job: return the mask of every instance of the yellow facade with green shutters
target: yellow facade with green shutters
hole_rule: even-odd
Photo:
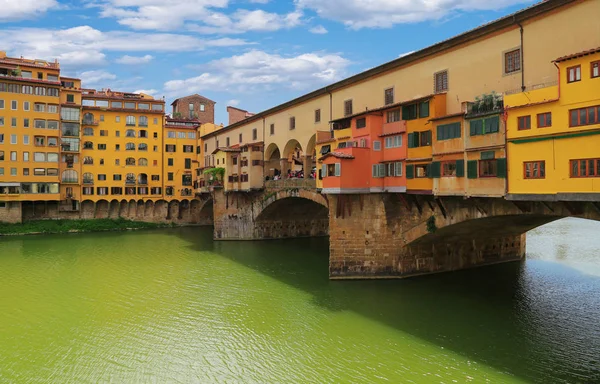
[[[543,200],[596,200],[600,194],[600,48],[556,59],[559,81],[554,84],[546,84],[538,89],[506,96],[505,101],[507,108],[507,132],[509,168],[508,199],[531,199],[534,195]]]

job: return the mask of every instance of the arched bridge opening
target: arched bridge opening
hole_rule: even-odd
[[[255,232],[256,238],[268,239],[298,237],[306,237],[327,236],[329,227],[329,212],[326,202],[299,196],[290,196],[276,199],[268,204],[256,217],[255,222]]]

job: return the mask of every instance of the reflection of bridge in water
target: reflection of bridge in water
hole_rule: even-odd
[[[525,233],[534,228],[565,217],[576,217],[600,220],[600,204],[596,202],[563,202],[509,201],[502,198],[486,198],[441,197],[397,193],[332,195],[322,194],[316,188],[315,179],[286,179],[275,181],[266,181],[263,191],[226,193],[221,189],[214,189],[203,202],[202,211],[207,212],[212,208],[214,217],[214,236],[216,240],[257,240],[330,235],[330,278],[378,278],[401,277],[455,270],[521,259],[525,253]]]

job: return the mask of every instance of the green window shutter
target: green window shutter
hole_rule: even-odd
[[[428,178],[432,178],[432,164],[427,164],[425,167],[425,171],[426,175]]]
[[[484,131],[484,120],[482,119],[477,119],[479,120],[474,120],[470,121],[470,135],[473,136],[478,135],[482,135]]]
[[[413,148],[414,146],[414,138],[413,140],[414,133],[409,133],[408,136],[408,148]]]
[[[454,126],[454,138],[460,138],[462,136],[461,133],[461,124],[460,122],[456,122]]]
[[[413,179],[414,177],[414,165],[406,165],[406,178],[409,179]]]
[[[456,176],[459,177],[464,177],[465,173],[464,167],[465,165],[464,160],[461,159],[456,161]]]
[[[438,161],[436,161],[431,163],[430,168],[431,172],[431,176],[429,177],[436,178],[440,178],[441,176],[441,163]]]
[[[413,138],[414,144],[413,142],[413,147],[416,148],[420,146],[420,132],[414,132],[413,134]]]
[[[507,167],[506,158],[501,158],[497,159],[497,177],[502,178],[506,178],[507,174]]]
[[[445,126],[441,125],[437,127],[437,136],[436,141],[445,140],[443,133],[444,133],[443,127]]]
[[[422,118],[429,117],[429,101],[425,101],[425,102],[420,103],[419,108],[419,118]]]
[[[470,136],[474,136],[477,135],[477,129],[476,122],[477,121],[474,120],[470,121]]]
[[[487,129],[488,133],[495,133],[499,132],[499,116],[492,116],[494,117],[487,118],[486,121]]]
[[[410,114],[410,110],[409,106],[402,106],[402,119],[405,120],[409,120],[411,119]]]
[[[478,176],[478,161],[476,160],[469,160],[467,163],[467,177],[470,179],[476,179]]]

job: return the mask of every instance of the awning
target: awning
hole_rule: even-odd
[[[0,187],[19,187],[22,185],[19,183],[0,182]]]
[[[329,153],[331,149],[331,145],[324,145],[321,149],[320,154],[324,155],[325,154]]]

